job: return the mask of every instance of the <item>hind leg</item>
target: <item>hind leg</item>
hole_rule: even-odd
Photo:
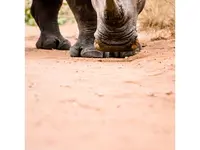
[[[77,41],[70,49],[70,55],[73,57],[87,57],[100,58],[105,57],[105,53],[95,50],[94,45],[94,32],[96,31],[97,25],[97,18],[96,13],[92,6],[91,1],[92,0],[67,0],[67,2],[74,15],[75,18],[78,25],[79,31],[79,36]]]
[[[57,20],[59,10],[62,4],[63,0],[33,0],[31,8],[31,13],[37,24],[38,25],[41,32],[40,37],[37,42],[35,46],[39,49],[52,49],[65,50],[69,50],[70,46],[70,42],[63,37],[60,32]]]

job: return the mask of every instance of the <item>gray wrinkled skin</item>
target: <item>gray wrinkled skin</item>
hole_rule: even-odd
[[[138,16],[143,9],[145,4],[145,0],[67,0],[69,6],[73,13],[79,28],[79,36],[77,41],[72,47],[70,42],[61,35],[57,21],[58,12],[62,4],[63,0],[33,0],[31,8],[31,13],[40,29],[41,32],[40,37],[36,44],[36,47],[42,49],[51,49],[66,50],[70,49],[70,55],[73,57],[92,57],[96,58],[109,57],[124,57],[133,55],[134,52],[131,49],[132,44],[134,43],[137,37],[136,25]],[[98,49],[102,51],[98,51]],[[121,52],[126,51],[128,52]]]

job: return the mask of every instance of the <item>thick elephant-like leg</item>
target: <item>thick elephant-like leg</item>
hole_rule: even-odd
[[[33,0],[31,8],[31,13],[37,24],[38,25],[41,32],[40,37],[37,42],[35,46],[39,49],[52,49],[65,50],[69,50],[70,46],[71,46],[69,41],[62,36],[60,32],[57,20],[59,10],[62,4],[63,0]]]
[[[67,0],[69,6],[73,13],[75,18],[78,25],[79,30],[79,34],[77,42],[70,48],[70,55],[73,57],[81,57],[96,58],[100,58],[107,57],[108,55],[108,53],[100,52],[102,51],[97,51],[94,47],[94,32],[96,31],[97,25],[97,18],[96,13],[92,6],[91,1],[92,0]]]

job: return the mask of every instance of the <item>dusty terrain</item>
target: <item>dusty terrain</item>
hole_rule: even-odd
[[[38,28],[26,27],[26,57],[26,139],[26,150],[174,150],[174,125],[175,94],[174,87],[175,82],[174,73],[174,40],[163,40],[151,42],[147,42],[147,37],[141,35],[141,39],[146,45],[140,53],[126,59],[93,59],[73,58],[69,57],[69,53],[58,51],[44,51],[35,49],[35,43],[39,35]],[[72,43],[76,42],[74,36],[76,29],[74,25],[60,28],[64,36],[69,36]]]

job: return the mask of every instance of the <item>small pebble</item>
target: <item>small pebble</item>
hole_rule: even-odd
[[[60,85],[60,87],[64,87],[69,88],[72,86],[68,85]]]
[[[154,97],[155,97],[155,94],[150,92],[146,94],[149,96]]]
[[[102,97],[104,96],[103,93],[95,93],[97,96]]]
[[[166,95],[170,95],[174,93],[171,91],[168,92],[166,92]]]

